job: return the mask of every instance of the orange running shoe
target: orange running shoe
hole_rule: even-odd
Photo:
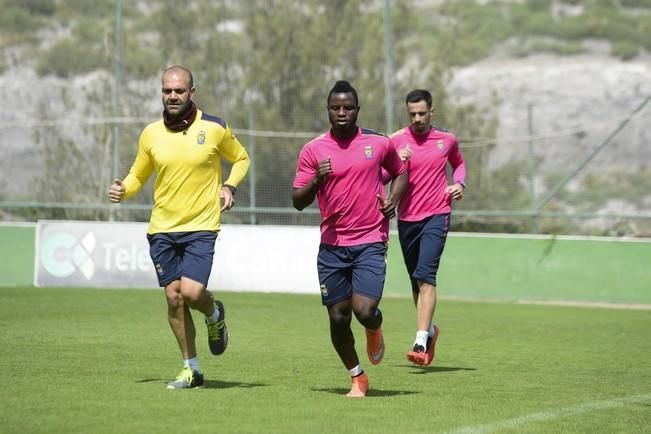
[[[425,348],[421,345],[418,344],[414,344],[413,349],[407,353],[407,359],[411,362],[417,365],[424,365],[426,354]]]
[[[439,330],[437,326],[434,326],[434,332],[435,332],[433,337],[428,337],[426,346],[428,347],[424,349],[422,345],[415,344],[412,350],[407,353],[407,359],[411,362],[417,365],[424,366],[430,365],[435,356],[435,347],[437,338],[439,334]]]
[[[363,373],[355,377],[352,377],[352,385],[351,389],[346,396],[352,398],[361,398],[365,397],[369,389],[369,381],[368,377],[366,373]]]
[[[426,356],[424,365],[426,366],[430,364],[434,360],[435,356],[435,349],[436,343],[439,333],[438,327],[434,324],[434,337],[428,337],[427,344]]]
[[[367,343],[367,354],[371,364],[375,365],[379,364],[382,360],[384,355],[385,349],[382,330],[381,331],[381,327],[373,331],[374,330],[365,329],[366,333]]]

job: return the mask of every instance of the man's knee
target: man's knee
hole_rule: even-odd
[[[181,293],[181,287],[180,280],[175,280],[167,285],[165,288],[165,293],[168,306],[173,308],[177,308],[183,306],[183,297]]]
[[[377,302],[368,303],[360,303],[355,306],[354,312],[357,320],[363,324],[366,324],[370,322],[375,322],[379,316],[381,319],[381,312],[378,308]]]
[[[418,280],[418,288],[420,293],[423,294],[427,294],[434,293],[436,290],[436,286],[435,281],[430,281]]]
[[[181,283],[180,293],[184,300],[191,308],[199,304],[207,292],[204,285],[199,282],[190,279],[182,278]]]
[[[352,319],[352,312],[336,309],[329,311],[329,317],[330,325],[332,330],[344,330],[349,327]]]

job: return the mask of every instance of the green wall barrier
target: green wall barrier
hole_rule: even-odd
[[[438,294],[442,296],[479,297],[517,300],[521,299],[578,301],[651,304],[651,244],[648,240],[584,239],[532,237],[482,236],[467,234],[449,234],[437,278]],[[397,236],[392,236],[388,255],[389,267],[385,289],[385,294],[411,294]]]
[[[647,304],[651,304],[651,240],[585,239],[488,235],[460,234],[452,233],[448,238],[438,274],[438,294],[444,296],[514,300],[551,300]],[[0,286],[31,286],[33,281],[35,227],[31,225],[13,225],[0,226]],[[404,265],[397,235],[392,234],[388,254],[388,269],[385,291],[386,295],[411,297],[410,286]]]
[[[35,250],[34,244],[35,240],[35,229],[33,225],[27,225],[18,224],[14,225],[0,226],[0,286],[31,286],[33,282],[33,277]]]

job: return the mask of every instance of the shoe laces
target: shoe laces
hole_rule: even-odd
[[[183,369],[176,378],[176,381],[182,381],[188,383],[186,384],[191,384],[194,376],[194,374],[191,368],[189,367],[184,367]]]
[[[223,320],[219,320],[218,322],[212,323],[207,324],[208,334],[209,338],[212,339],[220,338],[220,334],[224,327],[225,323]]]

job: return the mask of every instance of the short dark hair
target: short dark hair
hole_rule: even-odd
[[[170,71],[183,71],[187,73],[189,77],[189,82],[190,88],[191,90],[194,86],[194,81],[192,72],[186,67],[185,67],[181,65],[173,65],[168,67],[164,70],[163,75]]]
[[[414,103],[422,101],[425,101],[428,107],[428,108],[432,108],[432,104],[433,102],[431,93],[427,90],[423,89],[416,89],[411,91],[407,94],[405,104]]]
[[[328,105],[331,97],[333,93],[352,93],[355,99],[356,106],[359,106],[359,100],[357,92],[353,86],[349,82],[345,80],[338,80],[331,89],[328,94],[327,101]]]

